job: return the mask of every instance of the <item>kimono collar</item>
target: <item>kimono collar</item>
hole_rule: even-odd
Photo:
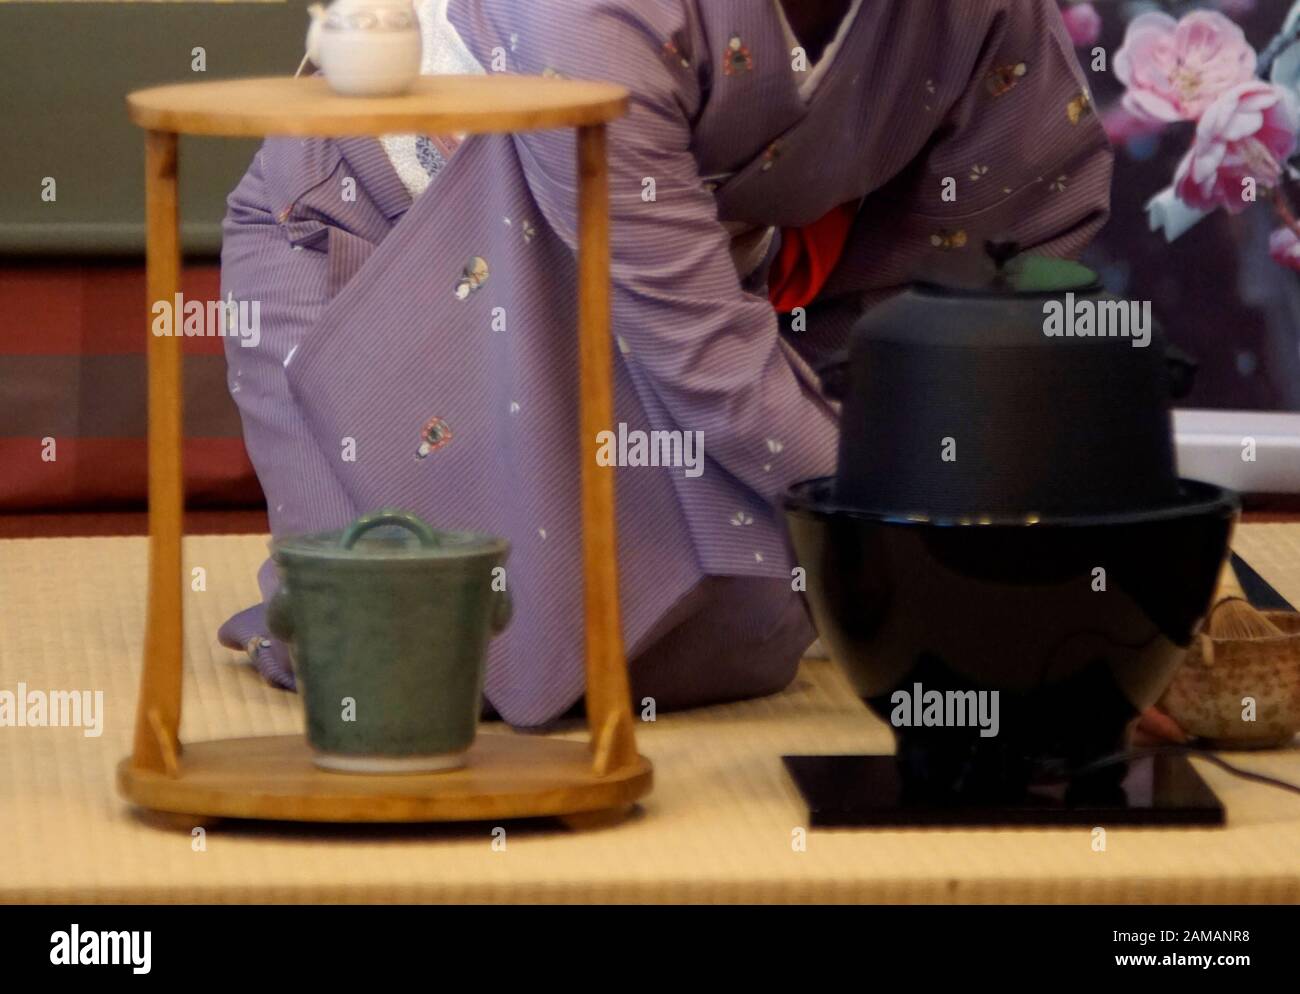
[[[335,144],[350,167],[360,186],[385,216],[393,220],[405,213],[412,203],[412,198],[395,170],[383,145],[374,137],[349,137],[336,139]]]
[[[695,129],[697,136],[725,134],[725,147],[716,147],[706,137],[701,144],[702,162],[712,171],[735,168],[759,155],[773,138],[799,125],[818,103],[816,94],[806,99],[799,89],[805,74],[794,71],[791,51],[776,0],[716,0],[695,3],[705,52],[695,53],[695,60],[702,68],[701,85],[709,94]],[[842,60],[854,57],[866,19],[863,8],[855,6],[850,15],[854,19],[840,28],[834,62],[825,66],[826,76],[843,69]],[[740,114],[742,106],[751,110]]]

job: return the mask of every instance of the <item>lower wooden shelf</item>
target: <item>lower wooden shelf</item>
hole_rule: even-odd
[[[589,743],[502,732],[480,732],[462,769],[430,774],[376,776],[326,772],[314,767],[305,737],[296,735],[217,740],[185,743],[178,777],[139,768],[128,757],[118,765],[118,789],[131,802],[152,810],[195,816],[331,822],[436,822],[618,813],[652,789],[653,768],[645,756],[600,777],[594,773]]]

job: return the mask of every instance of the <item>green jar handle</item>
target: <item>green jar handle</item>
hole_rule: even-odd
[[[350,550],[364,533],[380,526],[393,525],[403,527],[417,536],[423,548],[436,547],[441,544],[436,534],[422,519],[410,512],[391,509],[386,509],[362,516],[347,527],[341,538],[341,548]]]

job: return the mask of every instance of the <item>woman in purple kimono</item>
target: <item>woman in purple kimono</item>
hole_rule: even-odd
[[[667,709],[770,693],[787,686],[813,634],[793,582],[777,501],[790,484],[834,471],[838,420],[811,367],[843,345],[854,318],[946,254],[979,251],[986,237],[1010,238],[1040,254],[1075,254],[1105,220],[1112,159],[1054,0],[425,0],[426,71],[499,71],[611,80],[632,91],[630,114],[609,127],[616,419],[622,432],[680,432],[682,466],[621,464],[617,477],[620,584],[633,695]],[[494,532],[510,539],[514,623],[492,646],[486,691],[491,706],[514,726],[545,726],[583,695],[579,461],[576,427],[575,147],[571,131],[502,136],[267,141],[229,202],[223,253],[223,296],[262,302],[259,347],[228,346],[229,378],[277,535],[336,527],[379,505],[407,506],[437,526]],[[282,647],[266,639],[259,607],[224,625],[222,642],[249,649],[264,675],[283,686],[291,682]],[[269,565],[260,573],[264,596],[275,582]]]

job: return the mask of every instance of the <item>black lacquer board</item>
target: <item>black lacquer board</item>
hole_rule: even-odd
[[[1091,826],[1138,825],[1163,826],[1219,826],[1225,823],[1224,807],[1184,756],[1148,756],[1132,761],[1122,782],[1122,798],[1067,803],[1065,785],[1032,789],[1020,801],[1002,802],[919,800],[906,797],[899,768],[893,755],[837,755],[833,756],[786,756],[782,759],[809,808],[810,827],[876,827],[887,828],[977,826]]]

